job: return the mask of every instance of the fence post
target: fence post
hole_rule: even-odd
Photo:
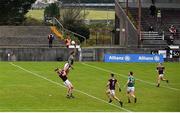
[[[164,41],[164,30],[163,32],[162,38]]]
[[[142,40],[142,35],[141,37],[142,33],[141,35],[142,31],[140,31],[140,35],[138,36],[140,36],[140,40]]]

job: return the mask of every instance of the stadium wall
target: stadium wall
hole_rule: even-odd
[[[69,54],[66,48],[52,48],[54,49],[50,48],[1,48],[0,51],[0,61],[50,61],[63,60],[67,60],[68,54]]]
[[[0,48],[0,61],[66,61],[69,55],[70,51],[72,51],[72,49],[62,48]],[[129,48],[111,47],[106,47],[108,48],[103,47],[95,48],[91,47],[93,48],[82,48],[80,52],[79,50],[78,53],[76,56],[76,60],[85,61],[103,61],[104,54],[110,53],[115,54],[124,54],[129,53],[127,54],[133,53],[137,53],[141,54],[146,53],[151,53],[151,50],[153,49],[147,49]]]

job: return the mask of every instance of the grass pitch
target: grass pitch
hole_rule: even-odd
[[[37,20],[41,20],[41,22],[44,18],[44,9],[38,9],[40,10],[35,9],[33,10],[29,10],[29,11],[26,15],[26,17],[30,17],[36,19]]]
[[[86,9],[85,12],[87,14],[86,19],[93,20],[99,20],[114,19],[115,17],[115,11],[111,10],[104,10],[90,9]],[[44,10],[42,9],[38,10],[34,9],[35,10],[29,10],[29,12],[25,15],[28,17],[29,17],[39,20],[43,20],[44,16],[43,18],[44,14]],[[84,10],[82,10],[82,14],[84,14]]]
[[[91,9],[87,9],[84,11],[88,14],[87,15],[86,19],[93,20],[104,20],[108,19],[109,20],[110,19],[111,20],[115,19],[115,11],[111,10],[103,10]]]
[[[13,62],[13,64],[9,62],[1,62],[0,65],[0,111],[81,111],[85,112],[92,111],[101,111],[105,112],[116,111],[116,112],[123,111],[176,111],[180,111],[180,76],[179,78],[180,72],[180,63],[165,63],[166,71],[166,77],[170,80],[169,84],[162,82],[160,88],[155,87],[155,84],[157,75],[155,70],[156,64],[152,63],[113,63],[91,62],[75,62],[74,67],[75,69],[69,73],[69,79],[72,83],[76,89],[74,93],[76,99],[66,99],[66,89],[63,85],[62,80],[58,77],[54,71],[55,67],[62,67],[64,64],[64,62]],[[121,98],[124,102],[124,106],[122,109],[116,101],[113,101],[111,105],[107,103],[108,100],[105,94],[107,80],[109,79],[109,72],[114,72],[122,88],[122,92],[116,92],[117,96]],[[136,104],[134,103],[127,103],[126,91],[123,87],[127,80],[127,74],[129,71],[133,71],[135,75],[136,81],[135,88],[136,86],[136,95],[138,100]]]

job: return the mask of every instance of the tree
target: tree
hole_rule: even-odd
[[[35,0],[0,0],[0,25],[10,25],[8,24],[15,25],[20,24],[25,21],[26,18],[25,15],[31,7],[31,4],[35,2]]]
[[[74,24],[75,25],[69,26],[69,30],[81,35],[87,38],[88,40],[90,33],[89,28],[85,25],[83,24],[79,25],[78,23],[78,25]],[[75,35],[78,39],[80,42],[86,41],[83,39],[85,38],[80,37],[76,35]]]
[[[78,6],[79,3],[78,0],[77,1],[77,3],[78,1],[77,6],[64,9],[63,10],[61,13],[61,17],[63,26],[67,29],[79,34],[87,38],[88,40],[90,32],[88,27],[84,24],[83,20],[84,18],[84,14],[82,14],[82,10],[83,10],[82,8]],[[84,39],[78,36],[75,37],[78,37],[79,41],[82,42],[84,41]]]
[[[44,15],[48,17],[54,17],[59,18],[60,14],[58,4],[54,3],[52,3],[47,7],[45,8]]]
[[[82,24],[83,16],[81,12],[83,10],[79,7],[73,7],[65,9],[64,9],[62,13],[61,14],[61,18],[63,21],[63,25],[68,28],[71,26],[76,24],[77,26],[78,24],[81,25]]]

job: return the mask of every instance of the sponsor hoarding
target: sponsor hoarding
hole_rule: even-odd
[[[156,54],[158,55],[146,54],[105,54],[104,57],[104,62],[164,62],[163,55],[160,55]]]

